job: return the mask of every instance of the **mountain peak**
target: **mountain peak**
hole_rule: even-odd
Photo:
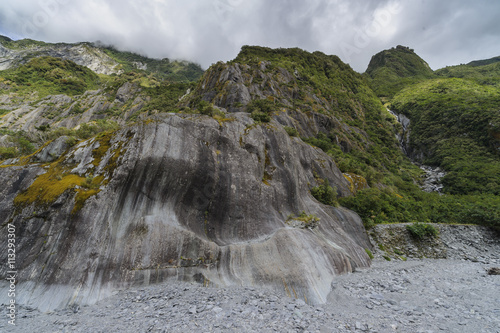
[[[429,75],[433,72],[429,65],[409,47],[399,45],[394,48],[382,51],[373,56],[365,72],[373,78],[377,71],[385,67],[399,77],[407,77],[419,75]]]
[[[432,76],[433,72],[429,65],[409,47],[399,45],[390,49],[382,51],[372,57],[365,74],[371,83],[372,88],[379,97],[389,98],[407,85]]]

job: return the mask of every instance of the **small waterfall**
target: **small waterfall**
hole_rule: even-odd
[[[405,116],[406,115],[396,113],[391,110],[387,109],[389,113],[393,115],[402,126],[402,133],[395,134],[400,144],[401,149],[407,157],[409,157],[412,162],[420,167],[425,173],[425,178],[421,187],[423,191],[428,192],[437,192],[441,193],[443,186],[440,180],[447,174],[443,170],[438,167],[433,167],[419,164],[414,162],[414,155],[411,151],[409,146],[410,130],[410,119]]]
[[[410,128],[409,130],[410,123],[410,119],[405,116],[406,115],[396,113],[391,110],[387,109],[387,111],[395,117],[398,122],[402,125],[402,129],[403,129],[401,133],[396,134],[396,136],[400,144],[400,146],[402,150],[405,154],[406,156],[411,157],[410,156],[408,147],[409,143]]]

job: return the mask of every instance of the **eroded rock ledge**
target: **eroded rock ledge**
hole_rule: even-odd
[[[18,285],[17,302],[47,310],[78,304],[89,304],[110,295],[113,290],[134,285],[146,285],[167,280],[192,281],[219,286],[239,285],[268,287],[312,303],[324,303],[335,275],[349,272],[356,268],[369,266],[370,262],[365,250],[370,244],[359,217],[349,210],[322,205],[311,196],[310,189],[324,180],[335,186],[339,195],[350,195],[349,184],[328,155],[290,136],[274,121],[267,125],[257,125],[245,114],[237,113],[222,122],[206,116],[172,115],[79,143],[50,164],[41,164],[29,159],[13,161],[14,165],[0,168],[0,219],[2,236],[8,223],[16,226]],[[288,215],[303,212],[319,217],[319,222],[316,228],[296,228],[286,223]],[[1,237],[0,248],[6,248],[6,237]],[[6,253],[0,253],[0,262],[6,262]],[[1,266],[0,272],[3,277],[8,268]]]
[[[415,239],[407,229],[407,226],[411,223],[402,223],[400,224],[383,224],[374,226],[368,233],[374,246],[373,253],[375,257],[396,260],[405,260],[408,258],[423,258],[468,260],[485,264],[496,263],[500,263],[499,252],[500,254],[500,240],[496,231],[483,226],[471,225],[430,224],[440,232],[434,237],[425,237],[421,239]]]

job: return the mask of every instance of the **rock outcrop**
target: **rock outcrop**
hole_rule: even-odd
[[[13,110],[0,118],[0,129],[19,130],[30,132],[34,132],[36,128],[41,126],[73,128],[79,125],[102,119],[112,120],[120,124],[125,124],[130,117],[138,114],[151,97],[141,94],[142,90],[138,84],[125,82],[117,91],[115,100],[110,101],[110,95],[102,89],[86,91],[84,94],[71,97],[66,95],[50,95],[38,101],[37,95],[22,99],[22,103],[16,98],[0,100],[0,107]]]
[[[96,73],[108,75],[113,74],[119,74],[122,72],[119,67],[119,64],[100,49],[91,45],[90,43],[70,44],[48,44],[45,46],[35,45],[29,48],[11,49],[5,47],[0,44],[0,70],[4,70],[21,65],[25,63],[35,56],[48,56],[66,59],[74,62],[79,65],[87,67]]]
[[[4,236],[9,225],[15,227],[18,302],[47,310],[74,304],[92,303],[108,295],[115,289],[135,285],[146,285],[167,280],[195,281],[217,286],[250,285],[271,288],[312,303],[324,302],[335,275],[353,271],[357,267],[367,267],[370,262],[365,250],[371,246],[359,217],[348,209],[323,205],[313,198],[309,190],[325,179],[335,186],[339,195],[350,195],[350,185],[328,155],[291,136],[275,121],[259,126],[245,113],[234,113],[222,121],[206,116],[170,115],[81,142],[58,157],[63,148],[60,144],[48,145],[33,156],[51,156],[42,150],[57,148],[56,160],[42,165],[32,157],[21,159],[16,164],[0,167],[0,231]],[[286,222],[302,213],[320,220],[314,228],[302,228]],[[6,248],[6,237],[1,237],[0,248]],[[0,262],[7,262],[5,251],[0,254]],[[1,266],[0,275],[5,276],[8,267]]]
[[[420,239],[413,237],[407,228],[411,223],[403,223],[399,224],[383,224],[377,225],[369,230],[369,234],[372,244],[376,246],[373,249],[373,255],[377,258],[382,258],[398,260],[405,260],[408,258],[429,258],[440,259],[469,260],[486,264],[495,263],[498,258],[498,254],[500,250],[500,241],[496,232],[492,229],[483,226],[471,225],[439,224],[433,224],[431,225],[439,231],[434,237],[424,237]]]

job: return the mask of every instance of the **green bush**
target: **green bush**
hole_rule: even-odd
[[[410,225],[405,226],[407,227],[406,228],[414,238],[421,240],[426,238],[431,237],[431,238],[436,236],[439,234],[439,230],[435,227],[429,224],[423,223],[414,223]]]
[[[303,227],[310,229],[315,229],[318,225],[320,220],[317,216],[313,214],[309,215],[304,211],[303,211],[297,216],[293,215],[295,214],[290,214],[287,219],[287,222],[293,220],[299,221],[303,223]]]
[[[324,204],[334,206],[338,206],[337,196],[336,189],[330,186],[328,181],[327,179],[324,183],[319,186],[311,188],[311,193],[315,199]]]
[[[266,122],[266,123],[271,121],[271,118],[269,114],[258,111],[254,111],[251,113],[251,117],[254,121],[259,122]]]
[[[287,132],[289,136],[294,137],[298,136],[298,134],[299,134],[297,129],[292,127],[286,126],[284,126],[285,131]]]
[[[20,154],[23,155],[28,155],[34,152],[35,151],[35,147],[32,142],[31,142],[25,137],[21,135],[17,135],[14,140],[14,141],[17,145]]]
[[[278,109],[275,103],[267,99],[255,99],[257,100],[252,100],[247,106],[247,112],[251,113],[255,111],[256,111],[269,114],[277,110]]]
[[[212,116],[214,109],[214,107],[209,102],[202,100],[201,99],[196,107],[200,114],[211,116]]]
[[[15,147],[0,147],[0,160],[2,160],[16,157],[18,153]]]

